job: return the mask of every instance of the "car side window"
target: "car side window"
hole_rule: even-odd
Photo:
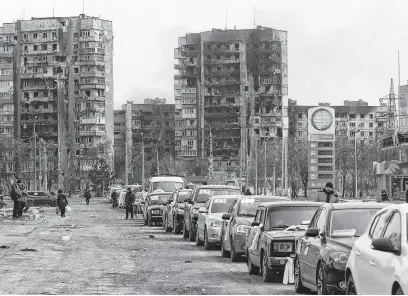
[[[229,211],[230,214],[234,214],[235,212],[236,207],[237,203],[236,201],[235,201],[230,208]]]
[[[322,209],[319,215],[317,220],[316,227],[317,229],[318,227],[319,231],[325,231],[326,222],[327,218],[327,213],[325,209]]]
[[[401,216],[399,212],[394,212],[393,216],[391,217],[390,221],[386,227],[383,237],[385,238],[389,238],[393,244],[395,249],[398,250],[402,249],[401,248]]]
[[[261,210],[257,210],[255,218],[254,222],[255,221],[260,222],[260,218]]]
[[[387,224],[388,219],[390,218],[390,214],[392,214],[392,210],[391,213],[389,211],[382,213],[379,218],[377,224],[376,224],[371,237],[374,239],[376,239],[380,238],[383,232],[383,231]]]
[[[265,210],[263,209],[261,209],[260,218],[259,222],[264,223],[264,220],[263,222],[264,218]]]
[[[208,200],[205,205],[205,207],[208,211],[210,204],[210,200]]]
[[[385,213],[384,212],[380,212],[382,213],[377,214],[372,221],[373,221],[371,225],[370,224],[369,236],[372,237],[376,226],[381,215]]]
[[[317,222],[320,214],[322,210],[320,208],[315,214],[311,221],[310,225],[309,223],[309,228],[316,228],[317,226]]]

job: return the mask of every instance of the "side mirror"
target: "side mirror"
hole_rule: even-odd
[[[203,208],[200,208],[198,212],[203,214],[206,213],[207,213],[206,208],[202,207]]]
[[[222,215],[222,219],[225,220],[230,220],[231,216],[231,214],[230,213],[226,213]]]
[[[315,237],[319,236],[320,232],[318,228],[308,228],[305,234],[305,236],[310,237]]]
[[[389,238],[377,238],[379,239],[374,239],[372,242],[372,248],[375,250],[384,252],[395,253],[393,254],[399,253],[399,250],[395,249],[394,245],[393,244]]]
[[[187,198],[183,201],[186,203],[187,203],[191,204],[192,202],[191,198]]]

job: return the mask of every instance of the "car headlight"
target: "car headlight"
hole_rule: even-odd
[[[237,233],[247,233],[247,232],[250,228],[250,226],[244,225],[239,225],[237,228]]]
[[[330,254],[330,258],[333,262],[343,264],[347,264],[348,258],[349,258],[349,254],[344,253],[340,252],[333,252],[331,253]]]
[[[293,243],[289,242],[274,242],[273,245],[273,252],[283,252],[287,253],[288,252],[292,252],[293,250]]]
[[[221,227],[222,223],[222,221],[214,219],[210,219],[209,221],[210,221],[209,225],[211,226],[209,227]]]

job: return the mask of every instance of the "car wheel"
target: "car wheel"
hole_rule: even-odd
[[[196,236],[195,243],[196,241],[196,246],[202,246],[203,244],[202,240],[201,242],[199,237],[199,233],[197,230]]]
[[[196,234],[193,229],[192,225],[190,224],[189,239],[189,241],[193,242],[194,240],[195,242],[195,238]]]
[[[211,243],[208,240],[208,235],[206,227],[204,230],[204,246],[205,250],[210,250],[212,247]]]
[[[177,220],[176,217],[173,217],[173,229],[175,234],[179,234],[181,233],[180,228],[180,224]]]
[[[323,266],[323,263],[319,263],[318,266],[316,278],[316,282],[317,292],[318,295],[329,295],[326,285],[325,278],[326,277],[325,274]]]
[[[272,270],[269,268],[268,263],[268,256],[266,251],[262,252],[262,258],[261,267],[262,275],[264,282],[272,282],[272,281],[274,277]]]
[[[222,236],[221,241],[221,256],[227,258],[231,255],[229,253],[226,249],[225,251],[224,244],[224,239]]]
[[[351,273],[347,281],[346,291],[346,295],[357,295],[357,293],[354,281],[352,274]]]
[[[255,266],[252,262],[250,258],[248,250],[247,250],[246,254],[247,260],[248,273],[252,275],[259,275],[259,267]]]
[[[239,255],[236,253],[232,238],[230,238],[230,243],[231,249],[230,254],[230,258],[232,262],[237,262],[239,258]]]
[[[186,228],[186,224],[184,219],[183,228],[183,238],[186,239],[189,237],[189,233]]]
[[[148,215],[148,226],[153,226],[153,223],[150,215]]]
[[[297,258],[296,256],[295,261],[294,272],[295,292],[299,294],[303,294],[307,291],[305,287],[303,285],[301,277],[300,264],[298,256]]]

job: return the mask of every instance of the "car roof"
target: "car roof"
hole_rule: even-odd
[[[242,195],[214,195],[216,196],[211,196],[210,199],[218,199],[216,198],[225,199],[236,199],[240,197]]]
[[[153,193],[149,193],[148,196],[157,195],[171,195],[174,193],[172,192],[151,192]]]
[[[397,204],[386,204],[389,205],[385,207],[388,209],[394,209],[398,210],[402,213],[405,214],[403,213],[408,213],[408,203],[401,203]]]
[[[217,188],[222,189],[236,189],[240,190],[237,186],[223,185],[200,185],[195,188],[197,189],[219,189]]]
[[[324,206],[331,209],[335,210],[350,209],[379,209],[383,208],[387,206],[387,204],[383,203],[379,203],[359,202],[346,202],[344,203],[326,203]]]
[[[239,198],[244,199],[272,199],[278,201],[290,201],[290,199],[286,197],[279,196],[265,195],[243,195]]]
[[[276,202],[269,202],[263,203],[258,206],[263,207],[268,207],[287,206],[297,206],[314,207],[312,206],[318,207],[324,204],[325,203],[317,202],[299,201],[278,201]]]

